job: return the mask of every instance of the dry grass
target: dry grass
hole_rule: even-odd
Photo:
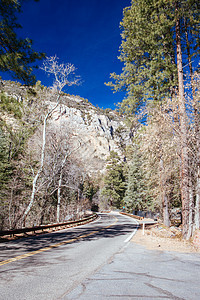
[[[170,251],[180,252],[187,253],[200,253],[200,249],[195,248],[191,241],[187,241],[182,239],[180,230],[177,229],[173,227],[171,228],[165,228],[161,226],[152,226],[151,228],[145,229],[144,234],[143,236],[143,232],[142,229],[139,229],[134,237],[133,236],[132,242],[139,244],[151,250]]]

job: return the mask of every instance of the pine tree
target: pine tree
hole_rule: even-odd
[[[106,168],[106,173],[104,179],[104,186],[102,191],[102,195],[106,196],[111,206],[118,208],[121,208],[123,205],[122,201],[124,196],[125,190],[125,179],[123,169],[123,163],[122,163],[120,158],[116,152],[112,151],[111,150],[109,158],[108,159],[108,164]]]
[[[127,183],[127,187],[124,200],[125,205],[127,210],[129,211],[134,210],[138,211],[139,210],[143,210],[147,209],[147,205],[148,199],[147,189],[145,185],[145,180],[142,167],[141,160],[141,154],[140,156],[137,148],[135,147],[131,161],[128,167]]]
[[[112,72],[111,77],[115,81],[107,83],[116,91],[123,88],[127,91],[127,97],[121,105],[122,109],[130,113],[135,112],[142,103],[151,98],[158,101],[170,94],[173,87],[177,85],[177,78],[174,74],[176,69],[175,62],[175,55],[173,45],[173,34],[170,30],[173,22],[168,18],[163,1],[155,1],[137,0],[132,2],[131,7],[124,9],[124,16],[123,20],[120,24],[122,29],[122,40],[119,59],[125,64],[122,72],[119,76]]]
[[[21,5],[19,1],[15,0],[0,0],[0,70],[3,72],[9,72],[13,78],[20,79],[24,83],[33,85],[35,82],[35,77],[32,73],[33,69],[33,64],[38,60],[44,58],[44,53],[39,53],[33,50],[32,45],[32,41],[28,38],[23,39],[18,37],[16,32],[21,26],[17,21],[16,15],[21,11]]]
[[[200,5],[194,0],[189,1],[183,0],[176,1],[172,0],[167,1],[163,0],[133,0],[130,7],[124,9],[124,17],[121,25],[123,29],[122,36],[122,42],[120,50],[120,60],[125,63],[121,75],[111,74],[114,82],[107,83],[117,91],[123,87],[127,92],[127,98],[121,103],[121,108],[124,112],[129,114],[137,111],[140,106],[148,101],[153,100],[158,103],[167,97],[174,99],[175,95],[179,99],[178,104],[179,110],[181,150],[181,186],[183,222],[183,235],[185,239],[190,237],[188,224],[189,222],[189,193],[188,189],[189,183],[188,161],[187,126],[186,101],[184,95],[184,62],[187,64],[183,56],[185,49],[192,50],[192,55],[194,54],[199,57],[199,50],[197,49],[199,45],[199,19]],[[190,50],[187,58],[191,59]],[[184,39],[186,43],[188,47],[184,47]],[[184,26],[184,20],[187,27]],[[191,43],[186,42],[191,41]]]
[[[119,59],[124,63],[124,67],[120,75],[113,73],[111,74],[112,82],[106,83],[116,91],[122,89],[126,90],[127,96],[121,104],[121,109],[129,113],[135,112],[146,100],[152,99],[157,101],[161,100],[167,96],[173,97],[177,88],[181,88],[178,85],[177,50],[176,52],[177,42],[176,34],[177,28],[177,24],[180,23],[180,32],[184,54],[190,53],[188,57],[190,61],[193,56],[199,57],[199,40],[200,4],[193,0],[168,1],[162,0],[153,0],[149,1],[145,0],[136,0],[132,2],[131,6],[124,9],[124,17],[120,24],[122,31],[122,40]],[[184,19],[187,29],[184,29]],[[185,61],[186,66],[189,61]]]

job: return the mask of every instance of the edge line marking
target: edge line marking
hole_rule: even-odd
[[[136,233],[139,227],[139,222],[134,219],[135,222],[137,226],[134,230],[128,238],[127,236],[127,239],[123,242],[125,243],[129,242]]]

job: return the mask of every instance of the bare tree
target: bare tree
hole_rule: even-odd
[[[56,101],[57,102],[50,106],[50,107],[44,118],[43,123],[43,130],[42,145],[40,162],[40,166],[33,180],[32,187],[32,191],[30,200],[29,204],[24,213],[22,219],[25,223],[26,218],[28,214],[31,209],[34,202],[37,184],[37,181],[43,169],[45,152],[46,140],[46,134],[47,120],[49,119],[60,103],[61,93],[65,86],[78,85],[80,79],[74,75],[75,69],[74,65],[69,63],[65,64],[59,64],[57,56],[52,56],[54,57],[49,57],[45,60],[41,69],[45,71],[49,75],[53,75],[54,79],[53,85],[50,92],[57,94]]]
[[[153,199],[152,203],[154,207],[162,212],[163,221],[165,226],[170,226],[170,212],[174,202],[178,202],[179,198],[179,193],[175,192],[179,189],[180,184],[179,173],[179,153],[178,149],[180,148],[180,131],[179,127],[174,120],[174,115],[176,112],[176,104],[169,99],[166,99],[161,106],[149,105],[148,110],[147,126],[143,127],[140,134],[140,149],[142,157],[144,171],[149,187],[149,196]]]

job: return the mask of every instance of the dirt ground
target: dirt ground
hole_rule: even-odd
[[[200,253],[200,249],[197,249],[192,243],[192,241],[187,241],[182,239],[181,236],[181,231],[175,227],[165,228],[164,226],[160,225],[155,225],[144,229],[144,236],[143,234],[143,230],[139,229],[132,239],[132,242],[139,244],[146,247],[148,249],[153,250],[168,251],[172,251],[188,253]]]

